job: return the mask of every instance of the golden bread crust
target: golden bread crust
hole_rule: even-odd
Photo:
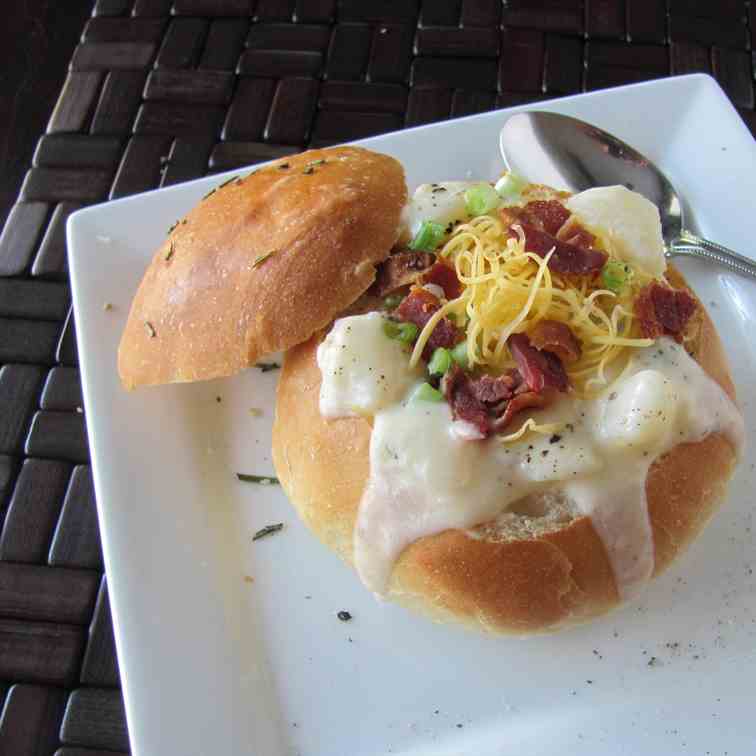
[[[326,326],[335,316],[354,301],[374,280],[376,264],[386,258],[397,237],[401,211],[407,199],[403,168],[394,158],[354,146],[303,152],[224,185],[200,202],[171,232],[155,254],[135,296],[119,348],[118,365],[123,385],[128,389],[145,385],[208,379],[233,374],[265,354],[289,348]]]
[[[458,621],[478,630],[521,635],[554,630],[604,613],[620,603],[608,556],[588,517],[577,517],[533,538],[490,537],[497,529],[491,522],[472,531],[450,530],[418,540],[403,551],[393,569],[388,597],[441,621]],[[273,460],[282,485],[304,522],[323,542],[351,564],[353,560],[352,537],[360,500],[369,475],[370,422],[362,418],[322,419],[318,407],[320,375],[315,356],[320,334],[288,351],[278,386],[276,416],[273,432]],[[721,501],[736,459],[735,451],[724,435],[715,432],[698,443],[681,444],[655,462],[648,476],[646,489],[655,546],[656,574],[665,569],[699,532]],[[734,399],[734,389],[722,348],[711,320],[702,305],[687,333],[687,346],[704,369]],[[667,277],[677,288],[685,285],[681,275],[672,269]]]

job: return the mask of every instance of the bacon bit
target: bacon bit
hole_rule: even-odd
[[[509,348],[528,387],[536,393],[540,393],[545,389],[551,388],[561,391],[566,391],[569,385],[567,377],[559,357],[548,351],[540,351],[531,345],[528,336],[521,333],[512,335],[508,341]]]
[[[592,248],[596,241],[595,235],[590,232],[580,224],[575,215],[571,215],[555,235],[558,240],[583,248]]]
[[[596,241],[596,237],[591,233],[585,229],[579,226],[576,222],[572,229],[575,232],[568,236],[566,232],[564,235],[558,236],[559,240],[577,247],[591,249]]]
[[[527,203],[524,208],[524,219],[531,224],[551,235],[556,235],[571,215],[570,211],[566,208],[559,201],[555,200],[544,201],[540,200]]]
[[[455,363],[444,376],[441,383],[441,389],[449,404],[454,419],[465,421],[478,429],[483,437],[487,437],[492,432],[492,425],[489,410],[484,403],[475,397],[471,389],[471,378]]]
[[[542,408],[546,406],[548,402],[548,395],[527,391],[516,395],[508,402],[505,410],[502,416],[495,421],[494,430],[497,432],[504,430],[510,423],[516,414],[526,409],[533,408]]]
[[[414,323],[421,330],[440,307],[440,301],[434,294],[422,288],[414,288],[394,312],[395,316],[403,321]],[[464,338],[464,332],[460,329],[447,318],[443,317],[433,330],[423,352],[423,357],[427,362],[431,358],[434,350],[439,347],[452,348]]]
[[[546,406],[551,398],[551,392],[541,394],[528,390],[517,370],[513,370],[503,376],[493,376],[485,375],[478,378],[472,377],[455,364],[445,375],[441,384],[441,389],[450,405],[454,420],[466,422],[477,430],[482,438],[503,430],[507,427],[515,415],[527,408],[540,408]],[[476,435],[470,434],[465,440],[476,440]]]
[[[495,403],[511,398],[516,388],[522,383],[522,378],[517,370],[512,370],[507,373],[499,376],[484,375],[476,379],[471,379],[471,390],[476,399],[485,403]]]
[[[581,355],[581,344],[566,324],[552,320],[541,320],[529,334],[531,345],[540,351],[547,351],[556,354],[562,362],[567,364],[577,361]]]
[[[525,235],[525,245],[526,251],[530,251],[543,257],[551,251],[556,246],[557,240],[553,237],[545,232],[540,230],[533,226],[523,222],[519,223]],[[517,238],[517,233],[510,229],[509,237]],[[551,257],[556,257],[556,253]],[[550,263],[549,267],[552,267]]]
[[[647,338],[656,338],[663,335],[673,336],[679,343],[682,339],[682,333],[690,317],[697,308],[697,302],[686,290],[669,288],[655,281],[640,289],[634,303],[634,311],[640,322],[642,335]]]
[[[562,203],[556,200],[536,200],[528,203],[522,208],[512,207],[500,209],[500,216],[505,225],[510,226],[514,223],[525,223],[552,236],[556,236],[569,220],[574,217]]]
[[[402,302],[395,312],[396,316],[402,320],[414,323],[418,328],[422,329],[435,312],[440,306],[440,301],[433,293],[421,288],[414,288]]]
[[[601,269],[609,257],[604,253],[593,248],[595,236],[583,228],[564,206],[556,200],[530,202],[523,208],[505,208],[499,211],[503,222],[509,229],[509,237],[518,238],[517,234],[511,227],[515,224],[519,224],[525,235],[525,249],[543,258],[554,248],[548,266],[551,270],[566,274],[591,274]]]
[[[449,300],[455,299],[461,295],[462,291],[462,287],[457,277],[456,271],[450,266],[442,262],[437,262],[420,276],[420,280],[423,284],[430,283],[440,286],[444,290],[446,298]]]
[[[464,338],[464,332],[448,319],[445,316],[436,326],[428,340],[424,354],[424,359],[430,359],[435,349],[441,347],[450,349],[460,343]]]
[[[561,241],[554,236],[522,221],[520,224],[525,235],[525,250],[544,258],[553,248],[554,252],[549,260],[548,267],[552,270],[565,274],[590,274],[601,270],[609,257],[606,253],[594,249],[581,247]],[[516,238],[517,234],[510,229],[510,236]]]
[[[424,272],[431,268],[435,259],[433,254],[426,252],[402,251],[390,255],[377,269],[376,279],[370,292],[379,297],[383,297],[402,287],[415,283]]]
[[[561,228],[573,217],[569,210],[560,202],[556,200],[535,200],[528,203],[522,208],[512,207],[504,208],[499,211],[502,219],[506,226],[510,226],[514,223],[525,223],[552,236],[557,235]]]
[[[508,208],[501,208],[499,211],[499,215],[505,228],[509,229],[514,224],[519,223],[521,219],[522,211],[514,207],[510,207]]]

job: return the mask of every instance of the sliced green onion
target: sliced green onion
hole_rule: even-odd
[[[428,365],[428,370],[431,375],[443,375],[451,367],[452,361],[450,350],[440,347],[436,348]]]
[[[385,298],[383,302],[384,308],[388,310],[392,310],[396,308],[401,302],[403,298],[399,295],[392,295]]]
[[[465,340],[455,346],[450,353],[452,360],[463,368],[468,368],[468,363],[467,344]]]
[[[440,402],[443,398],[442,393],[427,383],[423,383],[415,390],[412,396],[412,399],[418,401]]]
[[[384,334],[390,338],[405,343],[410,343],[415,340],[418,334],[419,330],[415,324],[409,323],[400,323],[390,320],[386,320],[383,325]]]
[[[398,340],[405,343],[410,343],[416,340],[419,333],[418,327],[412,323],[401,323],[399,330]]]
[[[425,251],[431,251],[437,248],[443,238],[445,230],[443,225],[435,222],[426,220],[422,222],[419,231],[409,245],[410,249]]]
[[[527,186],[527,181],[518,175],[510,171],[502,176],[495,184],[495,190],[506,204],[511,204],[518,201],[523,190]]]
[[[604,266],[601,274],[603,285],[608,289],[616,293],[620,292],[631,278],[632,274],[632,270],[629,265],[616,261],[608,261]]]
[[[501,199],[495,189],[485,182],[472,186],[464,192],[466,212],[473,217],[486,214],[499,206]]]

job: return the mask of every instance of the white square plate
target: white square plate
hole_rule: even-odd
[[[279,487],[237,483],[234,471],[271,474],[270,433],[277,373],[250,369],[232,379],[124,393],[116,375],[116,349],[133,294],[150,257],[170,226],[222,179],[214,177],[84,210],[72,216],[68,228],[75,315],[100,521],[132,747],[136,756],[242,755],[369,756],[388,753],[421,756],[528,754],[691,754],[753,752],[753,681],[756,677],[756,557],[752,519],[754,477],[754,405],[756,285],[721,269],[683,260],[680,265],[709,309],[727,345],[752,442],[731,490],[730,501],[680,563],[649,587],[644,599],[586,627],[525,641],[474,636],[456,627],[440,626],[374,599],[351,572],[300,525]],[[756,144],[721,90],[709,77],[695,75],[550,101],[540,107],[577,116],[621,137],[658,163],[685,197],[692,228],[747,255],[753,250]],[[502,170],[497,139],[504,114],[500,111],[368,139],[363,144],[401,159],[411,188],[420,182],[468,177],[493,178]],[[285,522],[284,531],[253,543],[250,535],[272,522]],[[354,618],[340,623],[335,612],[344,609]]]

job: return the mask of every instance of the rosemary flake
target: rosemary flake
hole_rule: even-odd
[[[256,532],[252,537],[252,541],[255,541],[267,536],[271,535],[282,530],[285,524],[281,522],[265,526]]]
[[[175,229],[179,224],[178,220],[172,224],[169,228],[166,235],[170,235]]]
[[[274,253],[274,251],[270,251],[255,258],[252,264],[252,268],[256,268],[258,267],[263,263]]]
[[[218,187],[214,187],[209,191],[202,197],[202,201],[206,200],[208,198],[215,193]]]
[[[302,173],[305,175],[310,175],[314,173],[314,169],[311,165],[307,165],[303,170]]]
[[[280,365],[275,362],[260,362],[255,364],[255,367],[259,368],[264,373],[279,369]]]
[[[150,338],[155,338],[157,334],[155,329],[153,325],[149,321],[145,321],[144,325],[147,332]]]
[[[217,187],[217,189],[221,189],[240,178],[238,175],[236,175],[231,177],[222,183]]]
[[[166,262],[170,260],[173,256],[175,251],[175,245],[173,241],[171,241],[169,248],[164,258]]]
[[[326,159],[322,158],[321,159],[317,159],[309,162],[307,163],[307,167],[316,167],[322,165],[326,163]]]
[[[280,170],[287,170],[290,166],[289,162],[285,162],[280,164],[276,167]]]
[[[279,480],[275,477],[241,473],[236,473],[237,478],[239,481],[259,484],[264,485],[279,485]]]

